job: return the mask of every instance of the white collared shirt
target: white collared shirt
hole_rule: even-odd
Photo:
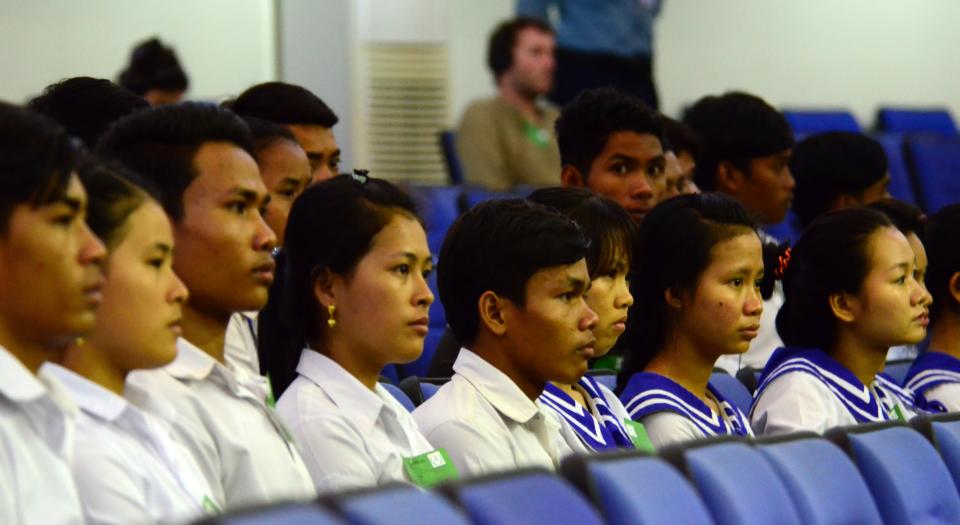
[[[563,438],[565,422],[550,410],[534,400],[530,400],[508,376],[473,352],[462,347],[453,368],[456,374],[427,401],[414,411],[413,416],[423,433],[434,447],[446,449],[462,477],[469,477],[494,472],[534,466],[555,470],[564,457],[574,452],[589,452],[578,440],[569,445]]]
[[[52,363],[46,363],[41,370],[42,376],[55,378],[69,391],[80,410],[77,420],[71,465],[88,524],[171,523],[187,522],[204,514],[204,499],[209,498],[210,490],[189,453],[183,446],[175,443],[157,421],[116,394],[72,371]]]
[[[277,403],[277,412],[289,426],[302,449],[305,462],[319,492],[341,491],[347,489],[380,485],[393,481],[406,481],[402,459],[431,452],[433,448],[419,430],[412,416],[382,385],[376,384],[374,392],[368,389],[332,359],[309,349],[303,349],[297,369],[298,376],[284,392]]]
[[[216,503],[226,509],[293,499],[311,499],[316,493],[293,438],[273,409],[266,404],[265,394],[254,385],[245,385],[226,367],[181,337],[177,342],[178,354],[174,362],[159,370],[133,372],[128,376],[125,396],[136,405],[162,419],[170,428],[175,437],[190,451],[213,492]]]
[[[82,524],[84,519],[76,487],[69,467],[75,411],[67,395],[53,379],[36,377],[4,348],[0,346],[0,523],[6,525],[59,524]]]
[[[260,376],[260,366],[257,345],[258,311],[250,312],[236,312],[231,317],[225,333],[224,346],[224,359],[226,366],[239,375],[245,375]]]

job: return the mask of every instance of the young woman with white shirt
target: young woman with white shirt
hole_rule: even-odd
[[[762,374],[750,416],[757,433],[776,434],[803,431],[823,432],[837,426],[910,418],[915,410],[911,395],[881,373],[888,350],[892,346],[918,343],[925,338],[931,297],[915,274],[916,256],[906,237],[880,212],[865,208],[851,208],[824,214],[810,225],[793,248],[783,273],[786,300],[777,317],[777,328],[787,346],[776,351]]]
[[[721,355],[746,352],[757,333],[763,308],[760,286],[764,273],[763,249],[756,227],[744,208],[734,200],[719,194],[680,195],[658,205],[647,217],[639,230],[635,269],[635,330],[625,351],[624,363],[620,376],[620,398],[633,420],[643,424],[654,446],[659,447],[673,443],[716,435],[753,435],[746,416],[708,384],[715,363]]]
[[[556,209],[577,223],[590,241],[586,259],[591,282],[585,303],[599,316],[593,331],[596,340],[593,357],[597,359],[607,354],[625,330],[628,309],[633,303],[627,276],[630,267],[635,228],[629,214],[615,202],[584,188],[568,187],[554,187],[535,191],[528,197],[530,201]],[[563,438],[580,442],[595,451],[634,447],[629,416],[617,396],[590,375],[584,375],[577,383],[569,384],[550,382],[538,400],[568,421]]]
[[[167,523],[191,520],[214,508],[211,492],[189,452],[171,438],[160,422],[123,399],[125,377],[131,370],[157,368],[174,360],[182,307],[188,292],[172,269],[173,240],[170,223],[159,204],[144,191],[122,177],[120,168],[92,162],[80,170],[80,177],[90,197],[86,218],[92,230],[103,240],[108,249],[101,303],[94,328],[84,339],[68,348],[60,365],[47,363],[41,371],[58,379],[71,394],[79,409],[71,465],[88,523]]]
[[[276,343],[261,341],[261,361],[279,396],[277,409],[302,447],[304,460],[319,493],[402,481],[419,482],[424,456],[434,449],[420,433],[410,413],[377,381],[385,365],[413,361],[421,354],[428,326],[429,308],[434,299],[426,280],[434,265],[424,229],[412,199],[391,183],[362,175],[338,176],[308,189],[295,202],[287,225],[284,268],[278,301],[279,316],[264,316],[264,320],[281,319],[290,337]],[[278,333],[267,328],[263,333]]]

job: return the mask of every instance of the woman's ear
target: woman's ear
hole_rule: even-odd
[[[831,294],[828,298],[829,305],[834,316],[843,322],[851,323],[857,318],[857,307],[856,300],[851,296],[843,291],[839,293]]]
[[[948,282],[948,291],[954,302],[960,304],[960,272],[955,272],[950,278]]]
[[[317,267],[311,273],[311,281],[313,285],[314,296],[318,303],[325,309],[332,305],[336,305],[335,283],[340,277],[326,267],[322,268]]]
[[[492,291],[486,291],[479,297],[478,304],[480,321],[488,330],[496,335],[500,336],[506,333],[508,324],[505,316],[503,310],[505,300]]]
[[[670,308],[675,311],[679,313],[683,310],[683,303],[680,294],[676,293],[672,288],[667,288],[664,292],[664,297],[665,301]]]

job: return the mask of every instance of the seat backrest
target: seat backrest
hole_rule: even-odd
[[[425,223],[428,243],[432,253],[439,253],[440,248],[447,231],[460,214],[460,201],[463,190],[457,186],[444,186],[410,185],[404,187],[417,204],[421,215]]]
[[[412,412],[416,407],[413,401],[396,385],[382,382],[381,385],[383,385],[393,397],[399,401],[408,411]]]
[[[936,438],[940,455],[949,470],[954,481],[958,488],[960,488],[960,421],[933,421],[932,426],[933,432]]]
[[[959,134],[957,127],[949,111],[945,109],[917,109],[881,108],[878,112],[878,127],[883,131],[903,133],[933,133],[948,137],[955,137]]]
[[[445,130],[440,132],[439,137],[440,146],[442,151],[451,185],[461,185],[464,181],[464,175],[459,156],[456,150],[455,138],[455,132],[451,130]]]
[[[437,493],[424,491],[411,487],[393,487],[362,493],[354,496],[348,495],[335,502],[338,509],[353,525],[402,525],[437,524],[468,525],[470,522],[462,512]]]
[[[343,521],[332,512],[315,504],[305,503],[284,503],[262,507],[228,512],[222,515],[208,517],[193,523],[193,525],[285,525],[294,523],[300,525],[345,525]]]
[[[855,428],[837,429],[828,432],[828,437],[846,447],[853,458],[869,488],[885,523],[910,524],[960,523],[960,496],[948,470],[932,445],[913,429],[903,426],[894,426],[859,432]]]
[[[912,359],[904,359],[902,360],[890,361],[886,363],[884,368],[883,373],[891,377],[897,384],[902,384],[907,373],[912,365],[913,361]]]
[[[525,470],[467,482],[453,489],[456,498],[465,509],[475,525],[553,525],[561,523],[575,523],[581,525],[603,525],[603,519],[584,497],[562,479],[546,471]]]
[[[743,383],[740,382],[737,378],[723,372],[714,372],[711,376],[709,384],[714,388],[728,401],[733,404],[745,414],[749,412],[752,401],[752,395]]]
[[[708,510],[690,482],[673,467],[658,457],[634,454],[623,457],[612,455],[590,456],[576,456],[564,461],[563,470],[565,476],[587,494],[600,509],[609,525],[631,524],[641,525],[667,523],[681,523],[689,525],[711,525],[713,521]]]
[[[861,127],[852,114],[845,110],[792,110],[788,109],[781,112],[796,135],[803,135],[831,131],[841,131],[858,133],[862,131]]]
[[[683,455],[687,470],[715,521],[719,525],[773,524],[782,525],[801,524],[800,518],[786,487],[770,464],[759,452],[745,442],[722,441],[715,444],[702,445],[686,450]]]
[[[815,438],[806,438],[758,446],[759,450],[770,463],[786,486],[800,516],[801,522],[807,525],[881,525],[882,521],[867,485],[849,458],[838,448],[826,440]]]
[[[772,225],[764,226],[763,231],[778,241],[781,242],[789,241],[791,244],[796,242],[799,238],[801,233],[797,217],[793,211],[789,210],[782,222]]]
[[[616,390],[617,375],[617,371],[610,369],[589,369],[586,374],[592,377],[600,384],[612,391]]]
[[[914,204],[918,204],[915,193],[911,175],[908,169],[904,152],[904,135],[897,133],[878,133],[874,137],[881,145],[887,157],[890,176],[890,183],[888,187],[888,191],[892,197]]]
[[[737,378],[747,389],[752,395],[756,390],[758,385],[759,377],[762,372],[762,369],[758,369],[747,367],[740,370],[737,374]]]
[[[907,143],[907,156],[915,176],[921,204],[928,213],[934,213],[943,207],[960,201],[960,139],[927,138],[910,139]]]

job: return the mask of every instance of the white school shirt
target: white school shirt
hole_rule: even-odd
[[[215,503],[226,509],[296,499],[306,500],[315,497],[316,493],[292,436],[272,408],[266,404],[265,393],[255,385],[249,386],[241,383],[229,369],[181,337],[177,342],[178,354],[174,362],[159,370],[133,372],[128,375],[125,396],[136,405],[160,418],[167,424],[177,440],[184,444],[193,456],[214,494]]]
[[[236,312],[231,316],[225,333],[224,346],[224,361],[229,368],[239,375],[243,374],[254,376],[260,376],[260,366],[257,347],[258,311]]]
[[[0,523],[7,525],[53,525],[80,524],[84,522],[81,504],[69,466],[75,408],[62,388],[53,379],[36,377],[16,358],[0,345]]]
[[[746,352],[742,354],[729,354],[721,356],[714,366],[722,369],[732,376],[736,376],[738,371],[745,368],[763,369],[773,352],[784,345],[776,329],[776,317],[785,300],[782,284],[778,279],[775,283],[771,297],[763,302],[763,311],[760,318],[758,334],[751,342]]]
[[[186,522],[204,515],[204,499],[209,498],[210,490],[188,451],[173,440],[153,417],[133,406],[122,397],[70,370],[48,362],[41,368],[41,375],[54,377],[70,392],[79,409],[72,455],[72,469],[88,524],[142,524]]]
[[[378,486],[394,481],[407,481],[402,460],[430,452],[434,449],[421,433],[409,412],[379,383],[372,392],[333,360],[310,349],[303,349],[297,369],[298,376],[283,393],[277,403],[277,412],[288,425],[301,447],[304,460],[318,492],[330,492],[362,487]]]
[[[467,349],[462,348],[453,366],[455,375],[428,400],[414,411],[413,416],[423,433],[435,448],[446,448],[461,477],[470,477],[495,472],[535,466],[556,470],[563,458],[574,452],[590,452],[578,440],[569,445],[563,438],[565,422],[538,401],[530,400],[512,380],[498,369]]]
[[[834,427],[892,420],[895,406],[907,421],[916,414],[911,394],[882,374],[878,374],[870,385],[863,385],[852,373],[820,350],[782,348],[771,358],[771,365],[764,372],[750,412],[751,424],[758,435],[773,435],[804,431],[809,431],[821,434]]]

